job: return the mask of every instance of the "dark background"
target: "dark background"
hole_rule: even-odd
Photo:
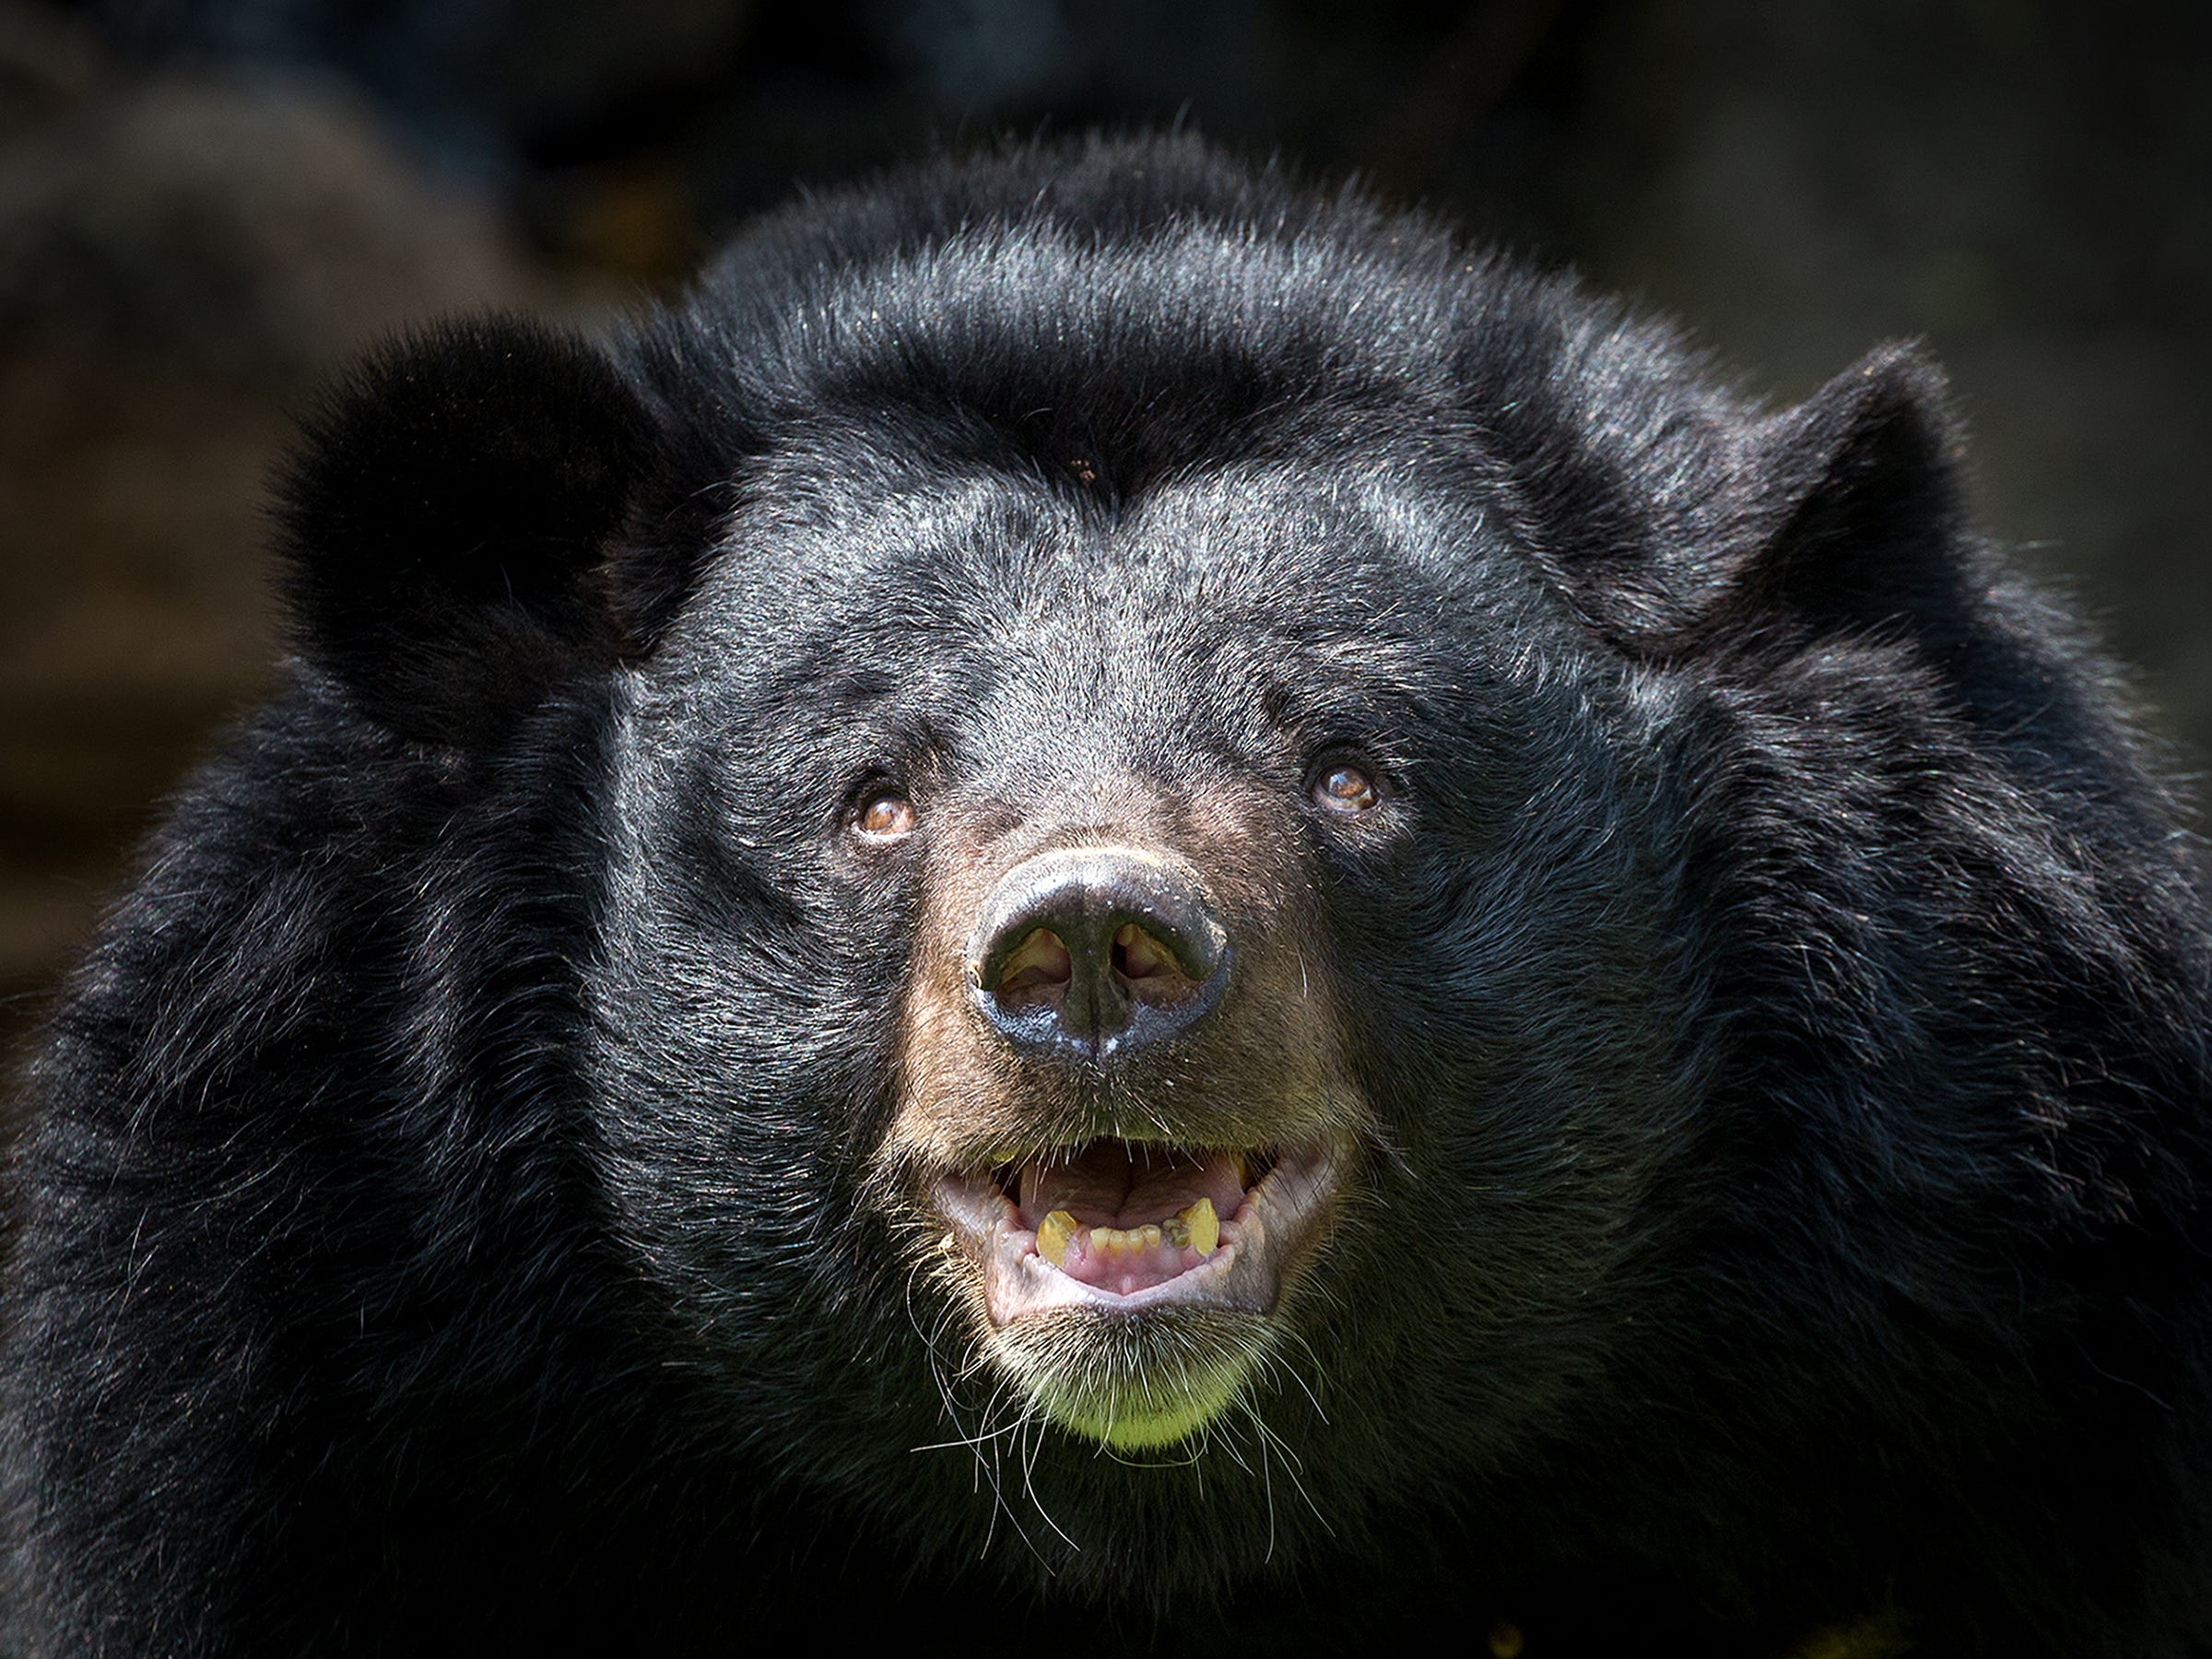
[[[2081,596],[2194,772],[2212,740],[2212,6],[2016,0],[805,0],[771,5],[732,0],[116,0],[69,7],[0,0],[0,1040],[21,1027],[115,885],[162,794],[267,682],[277,627],[265,589],[264,488],[291,409],[368,337],[438,311],[515,302],[583,319],[673,287],[722,230],[754,208],[941,145],[1097,123],[1178,122],[1333,178],[1347,172],[1683,318],[1744,383],[1780,399],[1798,395],[1884,337],[1924,335],[1948,368],[1971,431],[1985,522]]]

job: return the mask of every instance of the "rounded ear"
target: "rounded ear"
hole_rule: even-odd
[[[1949,635],[1968,611],[1965,520],[1958,465],[1960,450],[1940,372],[1910,346],[1880,347],[1819,389],[1806,403],[1770,418],[1754,437],[1751,521],[1761,532],[1709,626],[1722,632],[1741,627],[1822,639],[1843,633],[1899,633],[1933,640]]]
[[[492,317],[442,325],[375,352],[304,422],[305,442],[283,478],[281,522],[289,596],[305,656],[335,676],[369,716],[405,736],[436,744],[471,747],[494,739],[562,679],[613,662],[621,645],[605,562],[656,453],[654,425],[636,394],[602,350],[578,336],[519,318]]]

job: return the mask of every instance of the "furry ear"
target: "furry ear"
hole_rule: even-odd
[[[1879,347],[1796,407],[1768,419],[1755,436],[1754,519],[1761,534],[1712,622],[1724,631],[1747,629],[1818,639],[1842,634],[1888,633],[1938,641],[1950,636],[1969,609],[1958,443],[1940,373],[1910,346]]]
[[[288,561],[288,590],[304,654],[337,677],[371,718],[412,739],[463,747],[492,740],[563,677],[613,661],[621,643],[604,563],[650,465],[656,443],[650,416],[610,360],[588,341],[522,319],[496,317],[447,324],[377,351],[305,422],[306,442],[283,480],[282,544]]]

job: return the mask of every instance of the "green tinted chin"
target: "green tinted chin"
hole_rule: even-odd
[[[1195,1436],[1222,1415],[1235,1402],[1250,1370],[1250,1359],[1238,1355],[1181,1371],[1172,1387],[1140,1379],[1126,1379],[1116,1384],[1097,1385],[1086,1378],[1035,1377],[1030,1381],[1033,1395],[1051,1419],[1067,1431],[1122,1452],[1144,1452],[1171,1445]]]

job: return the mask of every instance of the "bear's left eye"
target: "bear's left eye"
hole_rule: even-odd
[[[910,834],[915,826],[916,817],[912,803],[903,794],[891,789],[877,789],[864,797],[853,815],[852,824],[853,831],[863,839],[879,841],[893,840]]]
[[[1347,813],[1360,813],[1372,808],[1380,800],[1380,794],[1371,774],[1359,766],[1341,761],[1327,765],[1315,774],[1310,792],[1316,804],[1331,810]]]

